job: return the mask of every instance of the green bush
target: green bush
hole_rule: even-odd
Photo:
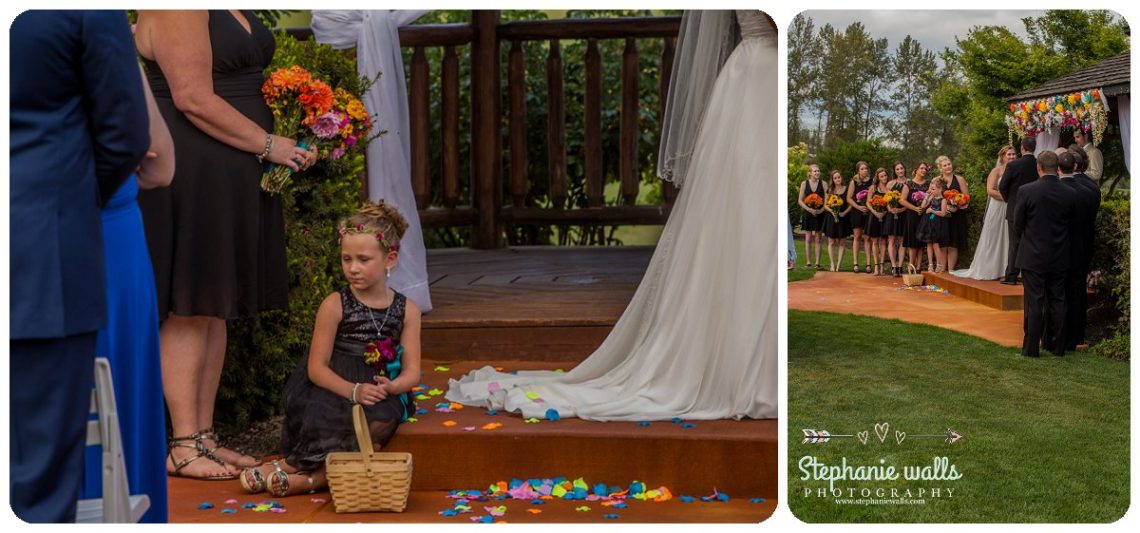
[[[1130,322],[1130,217],[1129,213],[1130,201],[1124,195],[1113,195],[1103,200],[1097,216],[1096,239],[1094,246],[1094,254],[1091,271],[1101,273],[1097,289],[1097,302],[1089,317],[1096,317],[1105,323],[1099,324],[1090,323],[1090,327],[1099,327],[1106,330],[1127,334]]]
[[[788,216],[793,226],[798,227],[802,219],[802,209],[798,203],[799,185],[806,180],[809,168],[806,161],[809,155],[806,143],[800,142],[796,146],[788,147],[787,152],[788,158],[786,180],[788,203]],[[826,178],[821,175],[821,180]]]
[[[357,150],[338,160],[324,159],[305,174],[300,174],[283,194],[288,268],[290,279],[288,311],[268,311],[255,317],[229,321],[227,361],[217,399],[216,422],[223,433],[237,432],[251,423],[281,412],[280,395],[285,379],[308,350],[316,312],[322,299],[343,284],[335,226],[339,219],[353,212],[359,205],[364,161],[363,150]],[[369,81],[358,79],[354,58],[313,41],[298,41],[280,32],[276,37],[277,51],[268,72],[282,66],[301,65],[324,81],[359,95]]]
[[[1104,340],[1098,343],[1092,348],[1092,352],[1097,355],[1120,361],[1130,361],[1130,337],[1127,333],[1123,333]]]

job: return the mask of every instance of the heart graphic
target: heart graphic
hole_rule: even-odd
[[[869,436],[869,432],[867,431],[861,431],[856,434],[857,437],[861,444],[866,445]]]
[[[877,423],[874,427],[876,434],[881,442],[885,442],[885,441],[889,434],[889,423]]]
[[[907,435],[905,432],[897,431],[895,433],[897,443],[900,444],[904,441]]]

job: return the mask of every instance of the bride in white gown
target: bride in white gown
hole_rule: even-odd
[[[1007,204],[1002,199],[998,188],[1000,179],[1008,162],[1016,158],[1017,154],[1012,146],[1006,145],[999,150],[996,164],[987,177],[987,191],[988,201],[980,237],[976,247],[974,257],[968,269],[955,270],[950,273],[954,276],[981,280],[996,280],[1005,274],[1009,243],[1006,219]]]
[[[662,175],[684,183],[645,275],[630,304],[602,345],[570,372],[522,371],[513,376],[485,367],[451,382],[446,398],[463,404],[520,413],[525,417],[543,418],[550,408],[561,416],[597,420],[634,420],[751,418],[774,418],[777,413],[777,269],[784,266],[777,239],[778,195],[772,185],[777,178],[777,49],[775,25],[760,11],[737,12],[742,42],[733,49],[732,11],[686,12],[669,97],[660,167]],[[715,69],[717,49],[732,52],[718,74],[712,70],[706,94],[693,70]],[[670,126],[682,128],[680,138],[671,136]],[[705,107],[703,120],[692,106]]]

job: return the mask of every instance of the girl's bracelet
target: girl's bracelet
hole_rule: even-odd
[[[361,384],[359,383],[355,383],[352,390],[351,397],[351,403],[354,404],[360,403],[357,401],[356,394],[358,389]]]

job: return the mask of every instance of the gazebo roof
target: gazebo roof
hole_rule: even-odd
[[[1015,102],[1096,88],[1100,88],[1106,97],[1130,93],[1130,52],[1124,52],[1100,62],[1026,90],[1007,98],[1006,102]]]

